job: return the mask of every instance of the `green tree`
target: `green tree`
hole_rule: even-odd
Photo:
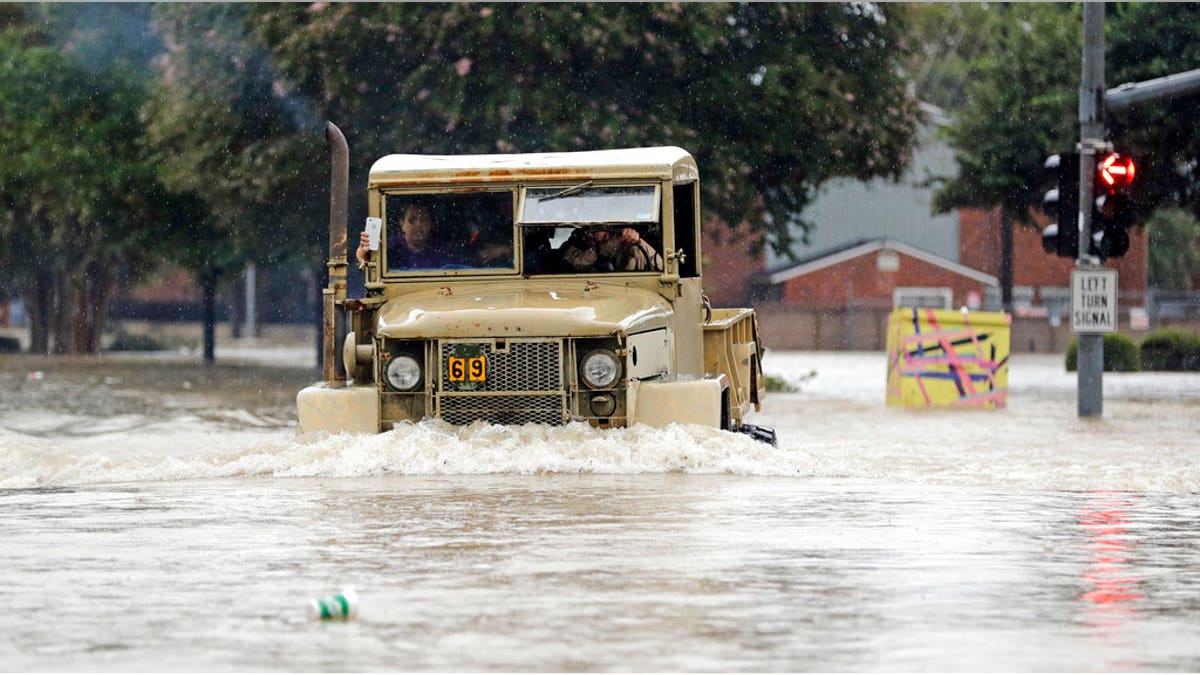
[[[1077,107],[1082,24],[1078,6],[1015,4],[987,10],[1002,19],[1002,29],[994,32],[994,41],[971,64],[966,100],[948,134],[963,172],[958,179],[944,181],[934,203],[942,211],[957,207],[1000,208],[1006,223],[1032,224],[1027,214],[1039,201],[1046,182],[1040,163],[1047,154],[1072,147],[1078,138]],[[1132,189],[1134,202],[1143,219],[1163,205],[1177,204],[1200,217],[1200,184],[1195,158],[1200,155],[1200,128],[1193,123],[1196,96],[1135,106],[1108,116],[1109,135],[1119,150],[1134,156],[1140,168]],[[1200,47],[1194,37],[1200,30],[1200,6],[1190,3],[1126,3],[1106,5],[1106,83],[1109,88],[1124,82],[1141,81],[1200,67]],[[1149,265],[1171,278],[1194,244],[1181,251],[1151,244]],[[1001,264],[1002,285],[1011,275],[1011,252],[1005,250]],[[1175,216],[1160,221],[1159,237],[1180,220]]]
[[[794,220],[821,184],[834,177],[897,176],[905,164],[917,122],[917,109],[902,72],[904,8],[869,4],[408,4],[266,4],[253,7],[251,24],[291,85],[322,114],[346,128],[356,168],[392,151],[429,153],[557,151],[674,144],[692,150],[705,172],[702,182],[708,208],[730,225],[747,221],[782,252],[791,244]]]
[[[0,267],[6,296],[25,296],[32,321],[32,351],[47,354],[50,343],[50,311],[53,286],[51,272],[59,252],[53,245],[52,212],[57,203],[54,193],[47,188],[53,184],[54,166],[38,153],[39,143],[47,141],[43,129],[49,125],[35,122],[41,103],[48,103],[46,95],[39,95],[35,74],[39,69],[54,73],[60,61],[57,54],[47,50],[31,51],[43,37],[28,25],[29,19],[19,7],[5,6],[3,29],[0,33],[0,114],[6,122],[0,126],[0,151],[7,159],[0,163],[0,242]]]
[[[312,253],[311,243],[322,225],[310,217],[323,195],[320,189],[324,153],[315,130],[318,119],[291,101],[264,52],[246,39],[243,30],[252,7],[248,5],[164,4],[156,7],[155,28],[167,47],[158,64],[155,94],[147,108],[150,137],[157,153],[160,176],[170,189],[183,196],[178,227],[173,229],[169,256],[194,272],[204,292],[204,362],[213,363],[215,355],[215,305],[218,283],[249,261],[268,263]]]
[[[1008,311],[1012,306],[1012,230],[1014,223],[1033,226],[1030,208],[1040,205],[1044,191],[1045,176],[1043,162],[1049,152],[1071,148],[1078,134],[1075,116],[1079,75],[1081,17],[1077,6],[1052,4],[1016,4],[993,8],[999,24],[992,42],[970,65],[966,101],[945,132],[954,149],[960,172],[957,177],[943,178],[934,198],[935,211],[944,212],[954,208],[1001,209],[1002,241],[999,264],[1003,303]]]
[[[1161,289],[1186,290],[1193,288],[1193,280],[1200,272],[1200,223],[1192,213],[1176,206],[1157,210],[1146,223],[1149,243],[1148,272],[1150,286]]]
[[[1200,154],[1200,126],[1195,123],[1195,112],[1200,96],[1194,95],[1142,104],[1111,114],[1109,118],[1110,136],[1119,150],[1131,154],[1138,163],[1138,176],[1132,187],[1134,199],[1141,213],[1148,215],[1161,205],[1176,204],[1200,218],[1200,179],[1196,161]],[[1143,81],[1200,67],[1200,5],[1193,3],[1124,3],[1107,6],[1107,86],[1111,88],[1122,83]]]
[[[7,160],[0,165],[0,235],[7,244],[0,253],[8,282],[19,287],[26,297],[33,323],[32,350],[45,354],[53,343],[55,351],[96,352],[111,290],[117,282],[138,277],[152,264],[153,238],[151,234],[163,197],[141,144],[142,126],[138,113],[145,95],[138,77],[126,63],[86,64],[52,42],[53,13],[32,14],[9,21],[0,34],[0,119],[0,151]]]
[[[999,31],[1002,12],[997,12],[995,7],[985,3],[915,3],[907,6],[909,18],[905,41],[912,44],[904,64],[919,100],[933,104],[952,114],[966,103],[965,91],[970,80],[970,66],[989,46]]]

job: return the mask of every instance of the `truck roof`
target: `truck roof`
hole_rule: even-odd
[[[373,164],[369,176],[369,188],[425,184],[481,183],[562,180],[642,179],[686,181],[698,179],[699,175],[695,160],[687,151],[675,146],[573,152],[477,155],[421,155],[395,154],[382,157]]]

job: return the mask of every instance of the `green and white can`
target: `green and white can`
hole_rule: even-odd
[[[358,598],[356,592],[352,589],[346,589],[340,593],[316,599],[310,601],[308,607],[309,618],[315,620],[351,620],[356,619],[358,614]]]

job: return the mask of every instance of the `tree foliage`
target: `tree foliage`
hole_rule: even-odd
[[[250,6],[234,4],[160,4],[155,10],[155,30],[163,39],[166,49],[156,63],[155,95],[147,104],[148,134],[157,157],[160,177],[171,189],[186,197],[183,208],[187,214],[174,230],[173,257],[202,276],[218,276],[239,268],[247,261],[265,262],[299,252],[317,229],[310,218],[317,196],[323,151],[310,127],[304,135],[290,114],[289,102],[265,53],[246,39],[244,28]]]
[[[955,151],[959,175],[934,179],[941,183],[934,194],[933,207],[939,213],[962,207],[1001,211],[1001,241],[998,264],[1002,301],[1006,310],[1012,309],[1013,259],[1013,224],[1033,225],[1031,208],[1041,204],[1046,178],[1044,162],[1049,147],[1062,152],[1073,147],[1069,111],[1075,106],[1069,83],[1079,81],[1079,10],[1075,5],[1019,4],[990,8],[995,15],[993,37],[968,67],[970,81],[965,92],[965,101],[944,133]]]
[[[236,4],[158,4],[154,28],[166,47],[156,66],[156,95],[148,104],[149,136],[156,151],[161,179],[180,196],[177,225],[172,229],[171,256],[196,274],[203,290],[203,349],[206,364],[215,361],[216,289],[221,280],[248,262],[269,263],[296,257],[312,257],[321,221],[312,217],[322,196],[316,188],[325,172],[317,168],[324,149],[317,146],[316,119],[297,120],[296,107],[280,82],[266,53],[244,34],[251,6]]]
[[[323,237],[327,171],[321,120],[341,122],[351,140],[357,186],[373,159],[392,152],[508,152],[676,144],[692,150],[702,164],[708,207],[733,226],[747,220],[783,249],[793,234],[789,224],[821,183],[836,176],[896,175],[902,169],[918,118],[902,72],[904,9],[866,4],[705,4],[453,5],[315,3],[304,5],[161,5],[153,7],[154,34],[147,34],[150,5],[0,6],[0,153],[0,231],[6,284],[24,283],[33,308],[69,307],[102,321],[105,296],[113,283],[170,258],[196,271],[208,288],[248,260],[269,264],[282,257],[317,259]],[[94,350],[96,330],[82,348]]]
[[[1133,196],[1142,214],[1149,216],[1159,205],[1176,204],[1200,218],[1200,125],[1196,124],[1196,109],[1200,102],[1200,95],[1193,94],[1187,97],[1142,104],[1112,114],[1109,119],[1110,135],[1118,149],[1133,156],[1138,161],[1138,177],[1133,186]],[[1127,82],[1137,82],[1200,68],[1200,5],[1193,3],[1134,3],[1109,6],[1106,36],[1108,44],[1106,60],[1108,88]]]
[[[888,6],[833,4],[453,4],[335,4],[254,6],[251,23],[288,81],[316,110],[346,128],[356,167],[392,152],[437,153],[558,151],[675,144],[693,151],[703,169],[702,183],[708,207],[731,225],[746,221],[767,232],[776,248],[785,249],[791,238],[790,224],[822,182],[836,176],[867,177],[898,174],[905,162],[917,121],[915,101],[908,95],[900,67],[902,11]]]
[[[991,44],[969,65],[970,81],[966,90],[965,102],[946,131],[960,169],[958,177],[944,178],[935,195],[934,206],[941,213],[960,206],[988,209],[1000,207],[1017,222],[1032,225],[1029,209],[1040,205],[1045,190],[1046,176],[1043,164],[1047,154],[1072,149],[1079,131],[1075,117],[1080,70],[1080,16],[1078,6],[1034,3],[1008,5],[992,9],[999,21]]]
[[[954,113],[966,103],[966,88],[971,79],[970,66],[992,43],[999,30],[1004,14],[988,3],[916,3],[908,6],[909,20],[904,40],[911,45],[905,60],[905,69],[919,100],[933,104],[950,113]]]
[[[1176,206],[1157,210],[1146,223],[1149,244],[1148,267],[1148,280],[1152,287],[1177,290],[1188,290],[1192,288],[1194,277],[1200,273],[1200,223],[1192,213]]]
[[[111,285],[136,278],[153,263],[153,230],[164,196],[141,142],[143,126],[139,114],[146,92],[130,63],[87,64],[52,41],[57,24],[53,7],[44,12],[9,18],[0,34],[0,119],[0,152],[6,159],[0,166],[0,236],[10,243],[0,254],[9,272],[9,282],[19,284],[37,322],[34,333],[35,350],[46,351],[52,322],[57,351],[96,351]]]
[[[1028,211],[1038,206],[1048,184],[1041,163],[1047,155],[1074,147],[1079,133],[1077,114],[1082,22],[1078,6],[1018,4],[988,10],[1002,21],[991,42],[970,65],[966,100],[949,129],[948,138],[955,149],[961,172],[957,178],[944,180],[934,202],[939,211],[959,207],[1001,208],[1021,222],[1032,224]],[[1177,204],[1200,217],[1200,127],[1194,123],[1196,95],[1141,105],[1108,116],[1109,138],[1119,150],[1134,157],[1140,167],[1131,193],[1142,220],[1161,207]],[[1200,5],[1169,3],[1106,4],[1106,87],[1200,68]],[[1150,264],[1152,283],[1178,284],[1196,243],[1185,243],[1186,231],[1179,213],[1157,215],[1151,234]]]

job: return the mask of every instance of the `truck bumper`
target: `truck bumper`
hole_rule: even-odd
[[[304,434],[316,431],[362,433],[379,433],[380,427],[379,394],[374,386],[354,386],[330,387],[322,383],[303,388],[297,395],[298,417],[298,433]]]

